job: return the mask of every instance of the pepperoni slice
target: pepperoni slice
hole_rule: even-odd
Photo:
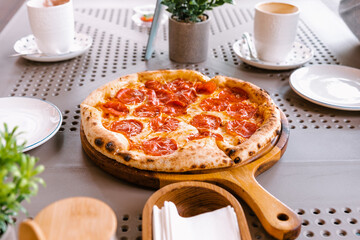
[[[219,92],[218,97],[220,99],[228,101],[229,100],[235,97],[233,93],[232,93],[230,89],[226,88],[224,89],[223,90]]]
[[[223,141],[223,137],[219,134],[215,133],[206,130],[195,134],[191,134],[188,138],[190,140],[195,140],[204,138],[208,137],[212,137],[215,138],[216,141]]]
[[[146,89],[145,92],[146,90],[147,99],[147,103],[151,105],[156,105],[156,106],[160,105],[160,100],[158,99],[154,90]]]
[[[204,99],[200,104],[200,108],[205,111],[216,111],[221,112],[219,111],[224,111],[227,109],[228,105],[229,104],[225,101],[221,99],[217,98],[210,98],[208,99]]]
[[[133,115],[137,117],[157,117],[155,116],[159,115],[160,111],[161,110],[159,106],[150,105],[146,104],[144,104],[138,107],[134,110]]]
[[[186,108],[187,110],[186,106],[182,106],[174,103],[169,103],[171,104],[168,104],[162,108],[161,112],[171,116],[176,116],[180,115],[185,114],[187,113]]]
[[[193,89],[184,89],[186,90],[182,90],[175,93],[175,95],[178,99],[180,101],[188,105],[192,103],[197,99],[197,95],[195,90]]]
[[[157,90],[155,91],[157,99],[161,102],[159,103],[165,104],[171,100],[172,100],[173,96],[174,95],[170,92],[166,90]]]
[[[150,125],[151,129],[155,132],[169,132],[174,131],[178,128],[180,121],[174,118],[159,116],[161,117],[154,118],[150,121]]]
[[[128,114],[129,113],[129,109],[122,103],[120,102],[108,101],[102,105],[102,109],[112,114],[112,115],[119,116],[124,116]]]
[[[142,91],[134,89],[125,88],[119,90],[116,96],[119,100],[120,101],[125,104],[137,104],[143,102],[145,98],[145,94]]]
[[[138,134],[142,131],[143,127],[143,124],[139,121],[131,119],[129,120],[124,120],[113,122],[110,127],[111,130],[125,134],[127,136],[134,136]]]
[[[177,99],[172,99],[174,100],[169,100],[171,101],[167,102],[167,105],[174,106],[186,107],[188,105],[182,101],[181,101]]]
[[[225,89],[221,91],[218,95],[218,98],[224,100],[228,101],[230,103],[236,102],[240,102],[244,100],[248,99],[248,94],[243,90],[239,88],[234,88],[228,89],[230,88],[225,88]]]
[[[221,123],[221,119],[218,117],[211,115],[202,114],[194,116],[190,122],[190,124],[199,129],[210,129],[215,130],[219,127]]]
[[[183,90],[187,90],[191,88],[193,86],[192,82],[183,80],[184,79],[177,79],[165,84],[165,88],[166,88],[170,91],[175,93],[176,92]]]
[[[239,135],[245,138],[248,138],[256,131],[257,127],[254,123],[243,120],[235,120],[227,122],[226,131],[232,134]]]
[[[145,153],[149,155],[158,156],[167,155],[172,153],[176,151],[177,149],[177,145],[174,139],[165,138],[156,137],[142,143],[142,148]]]
[[[248,119],[252,118],[255,114],[257,110],[252,105],[242,102],[240,103],[232,104],[232,105],[228,107],[227,112],[228,114],[236,119]]]
[[[232,87],[234,88],[231,88],[231,91],[235,94],[237,98],[241,98],[245,100],[249,98],[248,93],[244,90],[240,88],[236,87]]]
[[[163,88],[163,85],[159,82],[155,80],[149,80],[145,83],[145,87],[149,89],[155,90],[159,90]]]
[[[210,82],[198,83],[196,85],[196,92],[199,94],[211,94],[216,90],[217,86],[215,82],[213,81],[208,81]]]

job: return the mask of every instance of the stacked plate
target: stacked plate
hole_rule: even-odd
[[[303,67],[293,72],[290,77],[290,85],[293,90],[302,97],[314,103],[327,107],[341,110],[356,111],[360,111],[360,69],[337,65],[313,65],[315,66]]]
[[[9,129],[11,130],[16,126],[18,126],[18,132],[21,132],[17,139],[17,143],[21,144],[25,142],[24,152],[32,149],[44,143],[54,136],[60,128],[62,120],[62,115],[59,109],[53,104],[36,98],[20,97],[6,97],[4,98],[0,98],[0,129],[2,130],[5,122],[7,124]]]

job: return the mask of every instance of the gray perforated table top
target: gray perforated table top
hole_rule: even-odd
[[[277,198],[296,211],[303,220],[302,229],[299,239],[360,239],[360,113],[329,109],[309,102],[292,91],[289,85],[289,77],[292,71],[272,71],[256,69],[241,62],[232,49],[232,44],[240,38],[242,31],[252,31],[254,1],[239,1],[237,5],[229,5],[218,8],[209,14],[212,19],[209,55],[206,62],[198,64],[178,64],[168,60],[167,35],[167,22],[159,28],[154,53],[149,61],[144,60],[145,48],[148,36],[148,28],[136,26],[131,18],[134,13],[131,7],[150,2],[144,1],[115,1],[111,0],[95,1],[83,1],[77,0],[75,6],[76,31],[92,36],[94,43],[87,53],[72,60],[56,63],[40,63],[28,61],[21,58],[9,58],[15,41],[31,33],[27,20],[26,9],[22,7],[0,34],[0,96],[26,96],[40,98],[51,102],[58,106],[64,117],[61,129],[52,139],[28,153],[39,157],[46,170],[42,175],[47,184],[27,206],[30,216],[34,216],[47,205],[59,199],[72,196],[90,196],[103,200],[113,208],[118,218],[118,238],[122,240],[131,239],[141,239],[141,212],[146,201],[153,192],[118,180],[105,173],[93,165],[82,151],[79,134],[80,116],[79,104],[94,89],[119,76],[144,70],[185,68],[197,70],[211,77],[220,74],[240,78],[254,83],[268,91],[277,104],[287,116],[291,126],[290,140],[285,154],[277,164],[257,178],[261,185]],[[319,64],[330,64],[360,67],[360,50],[359,43],[338,16],[329,10],[320,0],[295,1],[302,10],[297,39],[314,50],[314,58],[304,66]],[[248,221],[253,239],[272,239],[264,231],[254,214],[245,206]]]

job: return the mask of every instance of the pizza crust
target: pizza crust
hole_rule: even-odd
[[[102,125],[101,117],[101,113],[95,108],[91,106],[85,104],[81,104],[81,122],[84,132],[89,143],[99,151],[104,152],[114,153],[114,152],[127,150],[129,147],[129,143],[127,139],[123,134],[119,134],[108,130]]]
[[[263,117],[264,118],[263,123],[251,137],[244,142],[237,146],[227,145],[219,141],[219,147],[237,164],[245,164],[258,152],[271,142],[280,132],[281,128],[281,120],[280,111],[266,91],[253,84],[238,79],[222,76],[216,76],[211,80],[215,80],[220,86],[237,87],[241,88],[249,94],[249,98],[258,105],[258,110]]]
[[[181,172],[222,168],[246,163],[256,153],[269,143],[279,133],[281,124],[280,119],[280,113],[268,94],[263,90],[252,84],[238,79],[221,76],[217,76],[211,79],[198,72],[189,70],[162,70],[158,71],[150,71],[127,75],[110,82],[91,93],[83,102],[80,106],[81,110],[81,123],[86,137],[91,146],[104,155],[121,163],[128,166],[144,170],[171,172]],[[200,81],[204,82],[212,80],[216,82],[219,86],[239,87],[248,92],[250,99],[259,105],[259,112],[264,116],[264,123],[248,140],[236,146],[217,141],[213,138],[203,138],[198,140],[190,141],[171,154],[160,156],[154,156],[146,155],[144,152],[131,149],[129,141],[123,134],[111,131],[105,128],[102,123],[102,112],[95,107],[100,103],[105,103],[106,99],[114,97],[121,88],[145,82],[150,79],[154,79],[161,82],[168,82],[178,78],[181,78],[193,81]]]
[[[206,82],[210,80],[210,78],[204,75],[199,72],[190,70],[181,69],[179,70],[165,70],[151,71],[141,72],[137,73],[138,77],[139,80],[140,78],[140,82],[145,82],[148,80],[156,80],[163,83],[172,81],[173,80],[180,78],[184,79],[188,79],[192,81],[197,81]]]

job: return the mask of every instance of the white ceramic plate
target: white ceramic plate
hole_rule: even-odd
[[[18,40],[14,45],[14,49],[18,54],[27,53],[32,53],[34,54],[23,55],[22,57],[29,60],[41,62],[53,62],[62,61],[74,58],[83,54],[89,49],[92,44],[92,38],[87,35],[79,33],[75,33],[74,43],[69,53],[67,53],[56,55],[48,55],[41,53],[38,49],[33,35],[29,35]]]
[[[282,70],[293,69],[301,66],[307,62],[312,59],[313,55],[312,49],[299,42],[294,43],[291,51],[287,57],[283,62],[273,63],[275,62],[268,62],[257,59],[255,60],[251,59],[248,48],[246,44],[243,40],[237,40],[233,45],[233,49],[234,51],[242,61],[252,66],[264,69],[275,70]]]
[[[343,110],[356,111],[360,111],[360,70],[354,68],[337,65],[312,65],[314,66],[304,67],[293,72],[290,77],[290,85],[293,90],[302,97],[314,103],[331,108]]]
[[[23,132],[18,138],[18,143],[20,144],[26,141],[24,152],[34,148],[44,143],[56,134],[60,127],[62,122],[62,115],[59,109],[51,103],[39,99],[26,97],[7,97],[3,98],[0,98],[0,129],[3,129],[5,122],[11,130],[18,125],[18,132]]]

